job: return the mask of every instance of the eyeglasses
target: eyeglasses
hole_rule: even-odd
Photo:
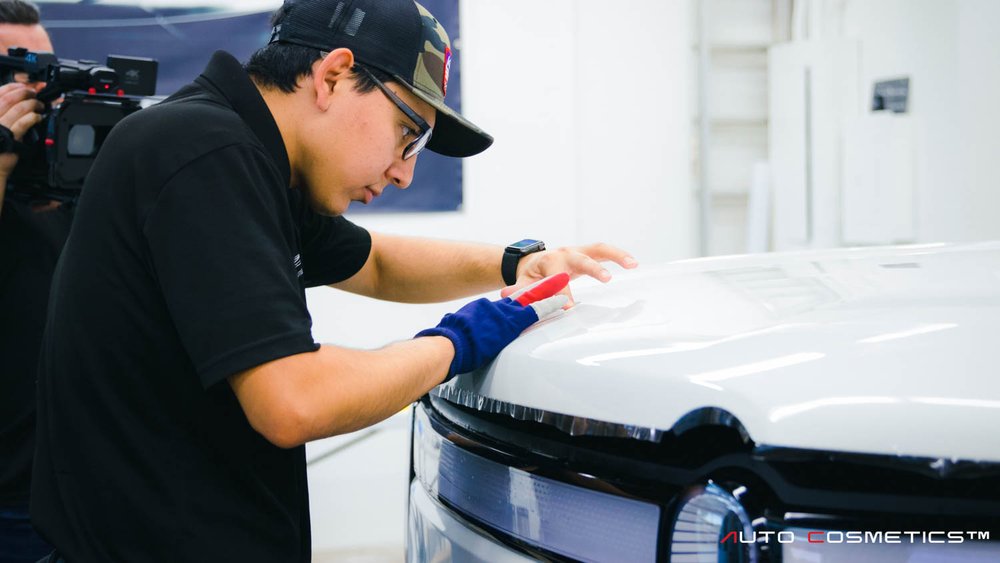
[[[432,127],[404,102],[369,70],[365,66],[358,64],[357,67],[361,69],[396,106],[404,114],[415,124],[418,130],[417,137],[404,148],[402,155],[403,159],[406,160],[419,154],[425,147],[429,141],[433,132]]]

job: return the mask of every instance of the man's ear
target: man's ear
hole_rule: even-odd
[[[319,107],[324,110],[329,106],[332,96],[337,88],[343,88],[349,83],[345,81],[353,75],[351,70],[355,63],[353,52],[346,48],[339,48],[330,52],[326,57],[314,64],[312,76],[314,86],[316,93],[316,102]]]

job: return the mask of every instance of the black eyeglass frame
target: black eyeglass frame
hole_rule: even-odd
[[[397,107],[400,111],[414,123],[418,129],[418,133],[417,138],[410,142],[404,149],[402,155],[403,160],[407,160],[419,154],[426,146],[430,139],[434,129],[418,114],[402,100],[380,80],[367,68],[362,64],[355,63],[357,67],[362,70]]]

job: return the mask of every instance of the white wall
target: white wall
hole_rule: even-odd
[[[553,246],[603,241],[628,249],[642,264],[692,256],[694,251],[694,204],[690,177],[688,57],[690,47],[688,1],[622,0],[612,3],[589,0],[506,0],[502,2],[461,1],[461,37],[457,44],[463,79],[463,113],[497,138],[493,148],[464,162],[464,208],[458,213],[357,216],[355,221],[374,231],[505,244],[526,236],[540,238]],[[310,468],[314,545],[317,551],[368,544],[402,544],[407,463],[406,428],[399,426],[377,435],[378,447],[355,447]],[[380,303],[323,288],[308,292],[317,341],[370,349],[404,338],[435,322],[458,304],[417,306]],[[374,471],[387,476],[378,483],[369,478]],[[311,446],[311,456],[330,444]],[[397,489],[386,495],[386,482]],[[419,199],[418,191],[405,195]]]
[[[874,2],[853,0],[847,3],[844,15],[844,32],[860,40],[861,55],[859,69],[859,108],[864,112],[870,102],[872,84],[878,79],[910,75],[911,97],[910,110],[914,143],[916,230],[913,240],[924,242],[970,239],[989,236],[989,229],[981,231],[968,223],[965,207],[973,201],[978,188],[965,182],[966,169],[971,163],[963,147],[964,126],[960,117],[960,91],[976,83],[959,74],[959,43],[968,42],[988,44],[996,41],[990,37],[962,38],[959,33],[958,16],[963,0],[879,0]]]
[[[1000,23],[1000,3],[993,0],[804,0],[795,3],[801,21],[798,41],[772,49],[772,58],[811,66],[814,78],[821,77],[830,88],[813,94],[813,144],[815,201],[823,202],[810,211],[816,231],[811,241],[800,241],[782,233],[796,233],[801,219],[791,210],[801,187],[775,182],[776,245],[778,249],[855,243],[849,231],[872,231],[864,227],[874,221],[886,221],[898,226],[874,229],[875,235],[862,243],[968,241],[1000,238],[1000,221],[995,220],[1000,204],[1000,164],[997,159],[996,131],[1000,129],[1000,44],[994,31]],[[874,81],[905,76],[910,78],[909,114],[880,120],[869,112]],[[884,152],[881,175],[887,177],[870,190],[863,177],[844,173],[859,142],[870,142],[869,136],[890,139],[889,144],[874,142],[869,150]],[[772,143],[772,168],[795,166],[797,154],[780,153],[781,139]],[[789,107],[789,93],[772,82],[772,112]],[[790,131],[771,131],[782,138],[797,133]],[[855,213],[867,209],[871,215],[858,218]],[[785,82],[781,69],[771,69]],[[871,201],[858,201],[868,193]],[[888,193],[876,194],[881,186]]]
[[[958,42],[957,57],[953,63],[957,67],[958,83],[949,102],[949,109],[956,110],[962,137],[952,151],[963,153],[961,168],[964,174],[959,186],[965,203],[956,217],[949,217],[944,220],[927,219],[927,238],[952,238],[967,240],[983,238],[1000,238],[1000,157],[1000,105],[1000,40],[996,34],[1000,23],[1000,2],[993,0],[964,0],[959,3],[957,27]],[[950,187],[945,183],[935,192],[924,213],[933,216],[933,209],[949,199]],[[948,232],[953,224],[960,227],[953,237]]]

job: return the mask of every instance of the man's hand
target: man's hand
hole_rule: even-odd
[[[10,130],[15,141],[21,141],[28,130],[41,121],[45,105],[35,99],[36,92],[28,85],[16,82],[11,82],[0,87],[0,125]],[[18,161],[18,155],[14,153],[2,153],[0,157],[0,177],[8,179]]]
[[[569,281],[569,276],[563,272],[544,279],[505,298],[492,302],[484,298],[469,303],[455,313],[445,315],[437,327],[422,331],[415,336],[445,336],[454,344],[455,354],[445,381],[458,374],[472,371],[486,364],[498,355],[500,351],[532,324],[556,312],[564,306],[568,298],[558,293],[565,288]]]
[[[28,85],[16,82],[11,82],[0,87],[0,126],[8,129],[14,140],[20,142],[28,130],[42,120],[41,112],[44,111],[44,105],[35,99],[36,92]],[[2,208],[6,193],[6,184],[18,161],[18,155],[12,152],[0,153],[0,211]]]
[[[567,272],[572,280],[584,274],[606,283],[611,280],[611,274],[602,266],[600,262],[611,261],[626,269],[638,267],[638,262],[626,252],[613,246],[601,243],[591,245],[578,247],[566,247],[534,253],[522,258],[517,269],[517,284],[502,289],[501,296],[506,297],[526,286],[555,273]],[[574,304],[568,285],[560,292],[568,298],[567,307]]]

